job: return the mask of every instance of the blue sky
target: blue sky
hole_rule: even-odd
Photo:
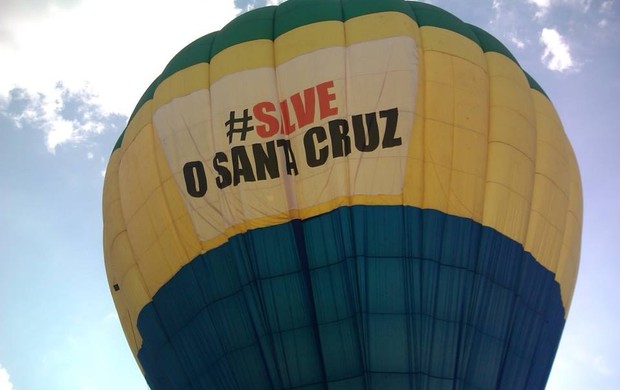
[[[134,106],[144,90],[177,51],[196,38],[221,27],[240,12],[267,3],[263,1],[133,0],[2,0],[0,8],[0,390],[147,389],[145,383],[125,341],[107,286],[102,253],[101,191],[107,159]],[[433,0],[434,4],[446,9],[468,22],[482,27],[503,41],[523,66],[537,80],[554,103],[578,157],[583,180],[585,213],[580,272],[572,305],[548,389],[620,389],[620,343],[618,301],[620,209],[617,195],[620,191],[620,125],[615,116],[620,108],[620,0]]]

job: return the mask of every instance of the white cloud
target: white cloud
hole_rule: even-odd
[[[502,14],[502,5],[500,0],[492,0],[493,19],[490,22],[491,24],[495,23],[501,18]]]
[[[599,12],[604,14],[611,13],[611,12],[613,8],[614,0],[606,0],[602,2],[599,8]]]
[[[238,13],[231,0],[214,3],[197,0],[179,0],[173,3],[167,2],[110,0],[103,2],[96,0],[85,0],[70,8],[52,7],[43,17],[18,19],[7,26],[12,38],[11,44],[0,40],[0,56],[3,60],[0,82],[0,95],[5,95],[14,87],[26,88],[31,93],[42,93],[48,96],[58,82],[73,90],[81,89],[87,84],[91,85],[105,111],[129,115],[144,91],[172,57],[187,44],[199,37],[220,28]]]
[[[537,10],[535,14],[535,17],[539,19],[544,17],[547,13],[548,12],[550,7],[551,7],[551,0],[527,0],[529,4],[534,4],[537,8]]]
[[[550,70],[563,72],[564,71],[573,68],[574,64],[570,52],[570,48],[563,38],[555,29],[543,28],[540,37],[540,41],[545,47],[541,60]]]
[[[580,0],[580,1],[582,8],[582,12],[584,13],[588,12],[592,4],[592,0]]]
[[[551,0],[528,0],[529,3],[534,4],[538,7],[541,8],[549,8],[551,4]]]
[[[521,49],[525,47],[525,42],[518,38],[514,36],[513,36],[509,39],[511,39],[511,43],[512,41],[517,47]]]
[[[237,8],[242,11],[248,11],[265,6],[277,5],[283,2],[285,0],[234,0],[234,3]]]
[[[0,366],[0,390],[14,390],[14,386],[10,380],[10,376],[7,370],[1,365]]]
[[[561,6],[568,7],[572,9],[576,9],[583,13],[587,13],[590,9],[592,4],[592,0],[527,0],[527,3],[534,5],[536,7],[535,18],[538,19],[542,19],[546,17],[549,13],[551,9],[557,6]],[[607,0],[610,1],[614,0]]]
[[[604,0],[600,5],[598,11],[602,16],[602,17],[597,24],[599,28],[605,28],[610,25],[609,18],[613,18],[613,10],[614,0]]]
[[[59,145],[83,141],[103,130],[101,117],[115,113],[129,116],[144,91],[177,52],[197,38],[220,28],[239,13],[231,0],[214,3],[197,0],[178,0],[174,4],[166,2],[110,0],[105,2],[94,0],[50,0],[29,4],[29,10],[20,11],[8,6],[22,4],[18,1],[11,0],[9,5],[0,8],[10,10],[14,18],[0,17],[3,25],[0,37],[0,56],[3,60],[0,76],[0,104],[11,99],[11,91],[19,90],[29,97],[30,105],[18,115],[12,117],[18,126],[29,121],[37,121],[45,132],[45,141],[49,151],[54,152]],[[82,93],[96,118],[89,118],[93,113],[81,112],[81,121],[63,116],[61,112],[66,91]],[[70,7],[60,6],[65,3],[73,3]]]
[[[48,128],[46,143],[48,149],[51,153],[55,153],[55,150],[58,145],[68,142],[75,142],[79,141],[79,136],[78,129],[75,129],[70,122],[59,118],[52,118],[48,123],[50,127]]]
[[[21,128],[30,125],[43,131],[47,148],[51,153],[55,153],[56,148],[61,144],[70,143],[79,143],[94,135],[101,134],[113,115],[104,111],[102,107],[96,102],[96,96],[90,91],[85,88],[81,90],[75,91],[68,89],[61,84],[57,84],[55,88],[46,95],[39,93],[33,94],[24,89],[13,89],[6,99],[0,99],[0,107],[5,117],[12,119],[17,127]]]

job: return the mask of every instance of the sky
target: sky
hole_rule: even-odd
[[[109,292],[103,264],[101,198],[105,170],[110,152],[144,90],[178,51],[194,39],[220,28],[240,13],[275,1],[255,0],[1,0],[0,5],[0,390],[45,390],[148,389],[125,341]],[[503,42],[552,99],[578,158],[584,190],[584,221],[580,271],[571,308],[547,389],[620,389],[620,323],[618,279],[620,275],[620,208],[617,201],[620,190],[620,123],[615,116],[620,106],[620,0],[432,0],[434,4],[488,31]]]

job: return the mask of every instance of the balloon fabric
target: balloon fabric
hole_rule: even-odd
[[[111,155],[105,179],[103,206],[105,262],[110,289],[128,342],[151,389],[544,389],[569,309],[578,269],[582,218],[581,182],[575,156],[549,97],[496,38],[433,5],[399,0],[291,0],[242,14],[219,31],[201,37],[180,51],[144,93]]]

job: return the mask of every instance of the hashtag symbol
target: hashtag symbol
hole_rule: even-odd
[[[239,118],[236,117],[236,111],[230,111],[229,120],[224,123],[228,128],[226,135],[229,141],[229,144],[232,143],[234,133],[240,133],[240,140],[244,141],[248,132],[253,130],[255,126],[249,126],[249,121],[252,120],[252,116],[248,114],[248,109],[243,109],[243,116]]]

